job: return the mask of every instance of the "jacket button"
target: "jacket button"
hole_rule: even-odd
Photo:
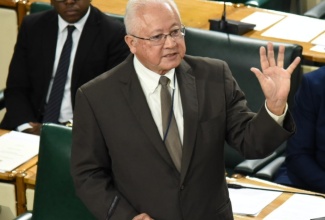
[[[181,185],[180,188],[180,190],[184,190],[185,186],[183,185]]]

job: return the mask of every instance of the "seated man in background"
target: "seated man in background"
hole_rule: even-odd
[[[286,70],[283,65],[284,46],[280,46],[276,61],[272,43],[268,44],[267,49],[261,46],[260,55],[262,71],[256,68],[251,69],[259,80],[266,99],[258,113],[254,113],[248,108],[245,96],[234,79],[228,66],[224,61],[205,57],[197,57],[185,55],[186,48],[184,37],[186,31],[183,25],[175,2],[171,0],[129,0],[124,19],[127,32],[125,39],[132,53],[127,59],[115,68],[103,74],[80,87],[77,92],[72,138],[71,167],[77,194],[97,219],[118,220],[232,220],[233,216],[225,175],[224,150],[224,140],[239,151],[246,157],[251,159],[261,158],[270,154],[296,130],[287,106],[291,74],[300,62],[300,58],[296,58]]]
[[[6,113],[0,125],[1,129],[16,130],[35,134],[39,134],[42,122],[65,123],[73,119],[73,109],[76,91],[78,87],[95,77],[112,68],[124,60],[129,53],[129,49],[124,41],[125,27],[122,23],[106,15],[90,4],[91,0],[50,0],[55,9],[26,16],[21,26],[10,67],[5,93],[5,101]]]
[[[325,66],[324,66],[303,76],[303,79],[300,87],[295,95],[295,105],[292,112],[297,128],[295,135],[290,138],[287,143],[286,160],[282,167],[279,170],[277,177],[275,178],[275,182],[322,193],[325,193]]]

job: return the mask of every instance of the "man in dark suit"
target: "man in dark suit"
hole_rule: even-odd
[[[5,93],[6,114],[1,124],[0,128],[12,130],[16,129],[30,133],[38,134],[40,129],[47,103],[49,98],[60,56],[65,41],[67,37],[67,25],[74,25],[75,29],[72,34],[73,41],[69,68],[60,112],[60,116],[57,123],[65,123],[73,118],[73,107],[75,99],[75,94],[78,87],[104,72],[112,68],[124,60],[130,52],[124,40],[125,32],[125,26],[120,22],[106,15],[90,4],[91,0],[50,0],[55,9],[26,16],[20,29],[13,57],[10,66]]]
[[[268,54],[263,46],[260,51],[263,74],[258,68],[251,68],[259,80],[266,97],[266,102],[257,114],[249,110],[243,93],[232,76],[226,63],[219,60],[185,55],[185,29],[181,22],[175,2],[171,0],[129,0],[124,20],[127,32],[126,41],[132,53],[126,60],[116,67],[84,85],[77,91],[71,159],[71,167],[77,194],[97,219],[124,220],[226,220],[233,219],[232,211],[226,182],[223,150],[225,141],[251,159],[267,156],[294,132],[295,127],[290,115],[286,110],[291,74],[299,62],[299,57],[286,69],[283,68],[284,47],[280,47],[277,62],[274,58],[273,44],[268,44]],[[168,127],[165,123],[166,86],[170,93],[169,98],[172,103],[169,108]],[[171,145],[170,137],[175,139],[175,144]],[[181,142],[181,151],[179,155],[178,142]],[[177,131],[171,132],[175,127],[174,118],[176,122]]]
[[[304,74],[301,85],[296,94],[295,95],[295,104],[293,110],[293,117],[297,125],[297,132],[287,141],[286,157],[286,161],[280,169],[275,179],[275,182],[321,193],[325,193],[325,110],[325,66],[311,72]]]

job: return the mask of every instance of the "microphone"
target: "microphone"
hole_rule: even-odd
[[[224,0],[224,4],[222,16],[220,21],[219,26],[220,31],[225,32],[227,28],[226,12],[226,4]]]
[[[227,20],[226,17],[226,2],[225,0],[223,6],[223,11],[221,19],[209,19],[210,25],[210,30],[223,32],[226,33],[231,34],[242,35],[248,32],[249,31],[253,30],[256,25],[254,24],[247,23],[238,21],[231,20]]]
[[[304,195],[317,196],[324,198],[325,198],[325,195],[314,193],[309,193],[297,192],[284,190],[276,189],[259,188],[257,187],[250,187],[237,184],[229,183],[227,183],[228,188],[239,189],[245,189],[243,188],[250,189],[261,190],[270,191],[279,192],[288,193],[299,194]]]

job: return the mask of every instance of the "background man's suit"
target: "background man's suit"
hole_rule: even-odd
[[[284,164],[283,164],[275,181],[282,184],[291,185],[313,191],[325,193],[325,113],[325,66],[306,74],[303,77],[302,83],[295,96],[295,104],[292,115],[297,125],[297,132],[287,141],[286,160]]]
[[[164,220],[222,220],[233,219],[229,197],[225,179],[224,154],[224,139],[249,158],[256,158],[268,155],[293,133],[294,126],[289,113],[284,121],[284,129],[271,118],[263,106],[257,115],[249,111],[243,94],[234,80],[227,65],[222,61],[206,58],[195,58],[187,55],[175,71],[180,91],[184,116],[184,133],[182,166],[180,175],[175,167],[163,143],[149,108],[133,66],[133,55],[130,55],[123,63],[81,87],[77,92],[75,117],[73,131],[72,164],[72,174],[74,178],[77,193],[86,205],[98,219],[122,220],[129,220],[139,213],[148,213],[153,219]]]
[[[53,9],[45,12],[33,14],[26,17],[23,22],[19,33],[12,61],[11,62],[5,94],[5,99],[7,112],[0,126],[2,128],[11,130],[24,123],[33,122],[41,122],[43,116],[45,103],[51,76],[53,71],[58,31],[58,15]],[[117,65],[118,63],[122,62],[129,53],[129,49],[124,41],[125,31],[123,24],[105,15],[96,8],[91,5],[91,11],[81,34],[73,66],[71,85],[71,94],[72,102],[74,104],[75,94],[79,86]]]

